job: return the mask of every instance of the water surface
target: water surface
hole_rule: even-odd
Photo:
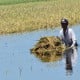
[[[66,58],[64,57],[61,61],[46,63],[40,61],[40,60],[30,53],[30,50],[36,43],[41,37],[48,36],[55,36],[53,35],[58,36],[59,34],[59,29],[54,29],[56,30],[47,29],[49,30],[34,31],[34,32],[19,34],[3,35],[0,36],[0,80],[80,80],[80,56],[79,51],[80,53],[80,47],[78,47],[77,53],[74,55],[72,55],[76,58],[72,61],[72,64],[73,70],[71,74],[68,74],[66,68]],[[79,39],[80,35],[80,25],[76,25],[78,26],[74,26],[73,29],[76,35],[77,40],[80,45],[80,37]]]

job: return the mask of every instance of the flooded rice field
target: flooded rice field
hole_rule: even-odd
[[[79,70],[80,66],[80,44],[77,49],[75,47],[73,50],[71,49],[65,51],[65,53],[61,59],[57,61],[49,62],[43,62],[38,58],[34,55],[30,53],[30,49],[36,44],[41,37],[48,36],[58,36],[59,34],[59,29],[54,29],[56,30],[47,29],[49,30],[44,30],[36,31],[28,33],[17,34],[5,35],[0,35],[0,80],[79,80],[80,78],[80,68]],[[76,35],[76,37],[79,45],[80,43],[80,25],[79,25],[72,27]],[[69,54],[66,54],[67,53]]]

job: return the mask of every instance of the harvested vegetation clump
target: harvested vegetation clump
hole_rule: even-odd
[[[35,47],[31,49],[31,53],[32,53],[42,60],[42,61],[47,62],[56,61],[61,59],[63,54],[63,52],[64,52],[66,47],[65,47],[63,43],[62,45],[62,42],[59,37],[52,36],[50,37],[46,37],[40,38],[39,42],[35,45]]]

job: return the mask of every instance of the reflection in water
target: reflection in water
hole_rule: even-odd
[[[63,54],[58,53],[54,53],[53,51],[48,52],[50,51],[46,52],[45,54],[41,55],[43,53],[36,54],[38,53],[32,53],[43,62],[54,62],[62,60]]]
[[[66,64],[66,68],[67,74],[71,74],[73,71],[73,65],[76,61],[77,57],[77,48],[71,48],[66,50],[65,49],[64,55],[65,53]]]
[[[22,71],[22,67],[19,67],[19,74],[21,78]]]

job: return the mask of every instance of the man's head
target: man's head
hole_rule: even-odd
[[[62,19],[61,20],[61,25],[64,30],[66,30],[68,25],[68,20],[64,18]]]

